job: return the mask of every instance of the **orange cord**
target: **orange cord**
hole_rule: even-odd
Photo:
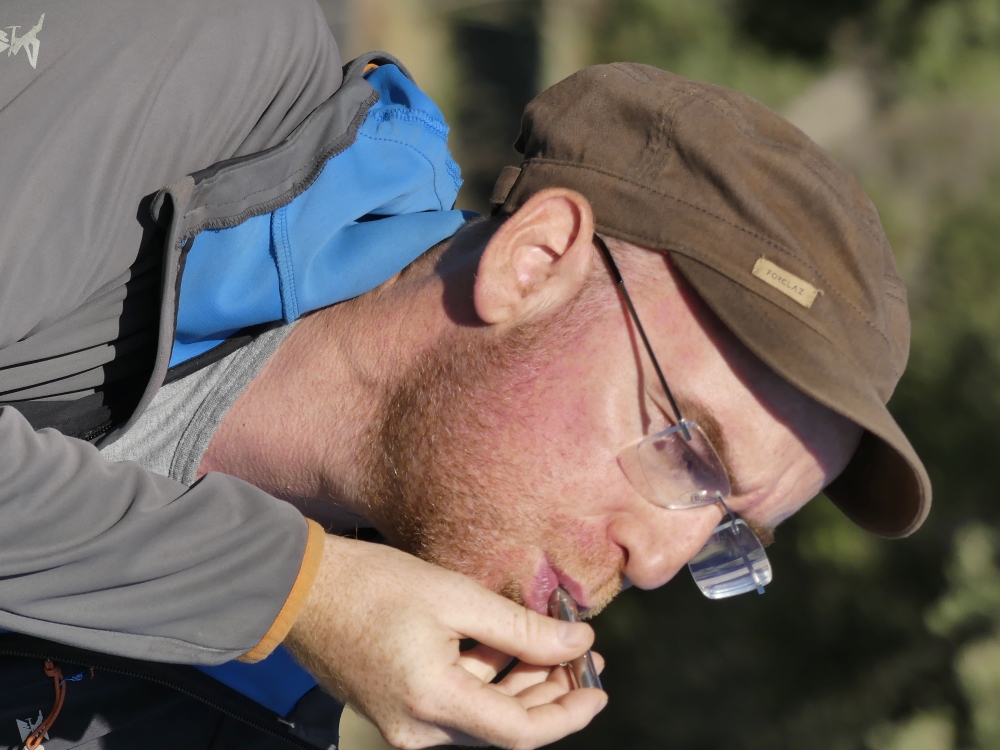
[[[41,743],[45,735],[54,723],[62,709],[65,698],[66,687],[62,672],[52,661],[46,660],[44,665],[45,675],[53,677],[55,685],[55,702],[51,711],[28,736],[24,743],[25,750],[35,750]]]

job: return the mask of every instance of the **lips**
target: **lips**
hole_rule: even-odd
[[[582,585],[559,568],[553,567],[558,580],[558,584],[570,594],[577,603],[581,614],[584,614],[591,605],[588,601]]]
[[[551,565],[546,557],[543,557],[534,576],[527,583],[522,592],[522,597],[527,608],[544,615],[548,615],[548,601],[553,590],[559,586],[565,589],[577,602],[582,612],[588,607],[582,585],[559,569]]]

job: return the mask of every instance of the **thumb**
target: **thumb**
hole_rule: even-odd
[[[527,663],[539,666],[552,666],[563,663],[581,655],[594,643],[594,631],[585,623],[571,623],[540,615],[485,589],[481,589],[483,601],[476,602],[473,606],[463,607],[458,615],[459,621],[450,624],[464,636],[473,638],[482,643]]]

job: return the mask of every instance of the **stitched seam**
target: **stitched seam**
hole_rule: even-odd
[[[726,119],[737,126],[741,133],[747,135],[746,122],[740,123],[737,117],[720,106],[714,101],[704,96],[701,92],[694,90],[690,90],[685,92],[689,97],[702,101],[716,109]]]
[[[841,198],[846,200],[842,190],[835,186],[832,177],[831,171],[814,156],[805,152],[795,151],[786,145],[767,138],[760,138],[759,140],[802,161],[804,166],[818,179],[822,181],[826,187],[832,190]],[[859,225],[863,232],[873,241],[877,244],[881,244],[882,239],[874,229],[867,217],[863,217]]]
[[[238,225],[253,217],[268,214],[289,203],[313,184],[320,174],[328,161],[344,151],[354,142],[359,127],[367,115],[366,108],[379,99],[376,91],[365,101],[346,131],[329,142],[320,154],[310,162],[310,172],[305,178],[267,201],[247,208],[237,213],[222,217],[207,218],[188,226],[183,232],[177,229],[174,252],[178,252],[183,244],[188,242],[199,233],[208,229],[227,229]],[[272,189],[279,190],[281,185],[273,185]],[[349,139],[350,143],[339,145]],[[184,216],[189,215],[192,211],[188,211]]]
[[[281,294],[283,311],[285,322],[291,322],[299,317],[298,310],[295,281],[288,227],[286,207],[282,207],[272,214],[272,236],[275,247],[275,258],[277,266],[279,281],[279,290]]]
[[[809,322],[798,317],[778,305],[741,282],[732,279],[732,281],[756,296],[763,299],[797,320],[811,331],[828,343],[832,348],[854,364],[857,369],[863,372],[867,369],[855,360],[855,358],[845,351],[841,347],[822,331]],[[671,252],[678,252],[684,254],[692,260],[706,267],[711,268],[708,264],[696,257],[686,255],[686,253],[695,252],[695,248],[688,248],[679,244],[669,250]],[[765,315],[769,315],[767,308],[760,308]]]
[[[587,170],[602,174],[682,204],[714,218],[772,247],[808,267],[828,285],[830,289],[850,307],[871,328],[891,347],[890,343],[887,337],[867,316],[862,310],[841,294],[817,268],[810,263],[801,259],[794,253],[770,239],[739,225],[704,208],[693,204],[676,197],[608,171],[597,168],[568,161],[539,158],[532,158],[530,162],[545,164],[551,164]]]
[[[445,207],[437,189],[437,172],[433,161],[421,151],[409,143],[397,139],[373,136],[359,132],[357,138],[366,138],[372,141],[380,141],[399,144],[408,148],[417,154],[429,163],[433,177],[433,190],[435,197],[438,201],[439,209],[444,211]]]
[[[420,111],[400,108],[399,105],[389,105],[391,106],[372,111],[369,116],[378,122],[385,122],[393,120],[399,120],[417,123],[424,125],[436,136],[446,142],[449,131],[448,126]]]
[[[184,214],[185,220],[194,212],[198,210],[219,208],[232,205],[240,204],[252,199],[255,196],[276,189],[279,185],[272,185],[248,194],[237,200],[220,203],[208,203],[199,205]],[[302,166],[280,182],[285,182],[289,180],[293,180],[297,175],[314,167],[315,163]],[[336,154],[326,161],[328,162],[340,154]]]
[[[276,183],[244,196],[237,200],[223,203],[210,203],[200,204],[185,212],[184,216],[185,220],[195,211],[199,210],[219,208],[246,202],[257,195],[274,190],[279,188],[281,184],[295,179],[300,173],[316,169],[321,164],[318,175],[329,161],[350,148],[350,144],[324,159],[313,159]],[[224,175],[230,174],[231,170],[223,170],[197,185],[198,192],[203,192],[203,186],[209,187]],[[348,126],[347,131],[338,134],[319,149],[319,153],[323,153],[350,132],[355,119]],[[365,115],[366,120],[371,108],[378,99],[378,93],[374,90],[372,95],[362,102],[359,109],[369,108]],[[296,144],[289,142],[285,147],[268,155],[268,159],[276,158]],[[363,125],[364,119],[358,126]],[[245,166],[241,164],[237,168]]]
[[[831,172],[824,164],[813,155],[800,150],[794,150],[787,145],[762,135],[755,127],[752,134],[748,130],[744,121],[741,125],[738,118],[698,91],[689,91],[689,96],[700,100],[716,109],[725,118],[737,126],[741,133],[759,143],[765,144],[801,160],[804,166],[818,179],[843,198],[842,191],[833,184]],[[879,242],[880,238],[866,220],[860,224],[863,231],[873,240]]]

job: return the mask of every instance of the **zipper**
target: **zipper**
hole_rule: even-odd
[[[112,420],[109,419],[104,423],[80,435],[74,437],[89,442],[95,440],[110,431],[112,424]]]
[[[46,660],[90,668],[154,683],[178,692],[230,718],[294,746],[308,750],[317,750],[317,746],[289,734],[296,724],[274,713],[272,721],[278,726],[270,726],[250,715],[226,706],[164,676],[140,669],[131,669],[116,662],[119,657],[111,657],[112,661],[98,653],[87,651],[83,654],[74,655],[75,648],[41,640],[35,649],[30,643],[17,647],[5,647],[3,642],[12,638],[37,640],[17,634],[5,634],[0,637],[0,656],[6,656]],[[260,714],[273,712],[254,703],[255,712]],[[252,700],[234,691],[230,691],[247,702]],[[227,690],[232,689],[218,683],[220,687]],[[213,679],[206,675],[204,679]],[[139,661],[122,659],[122,661]]]

